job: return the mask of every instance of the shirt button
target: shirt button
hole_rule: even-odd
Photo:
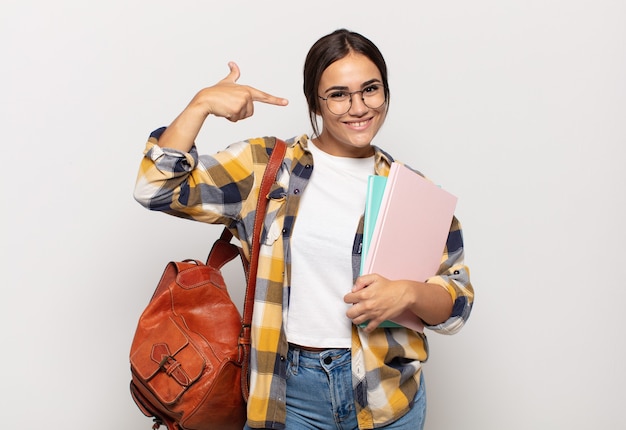
[[[300,190],[298,189],[294,189],[294,194],[296,194],[296,195],[300,193]]]
[[[311,167],[311,165],[310,164],[306,164],[305,167],[305,169],[310,169]]]

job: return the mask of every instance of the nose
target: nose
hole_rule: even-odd
[[[349,112],[356,116],[361,115],[365,113],[369,110],[369,107],[365,104],[362,91],[356,91],[351,94],[351,104]],[[354,99],[357,95],[356,100]]]

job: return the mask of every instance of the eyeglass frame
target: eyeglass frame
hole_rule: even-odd
[[[371,109],[378,109],[383,106],[387,103],[387,90],[384,84],[378,83],[373,83],[360,90],[355,91],[351,92],[347,92],[349,99],[349,107],[345,112],[338,114],[332,111],[328,105],[328,99],[331,97],[323,97],[318,94],[318,97],[326,102],[326,105],[330,113],[337,116],[346,114],[352,107],[353,94],[361,93],[361,99],[365,106]],[[363,94],[366,89],[371,86],[374,85],[382,87],[384,97],[383,102],[379,106],[375,107],[371,107],[365,102],[365,98]]]

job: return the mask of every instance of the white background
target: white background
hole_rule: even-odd
[[[375,142],[460,197],[457,214],[464,225],[467,255],[476,291],[475,311],[463,331],[452,338],[430,334],[431,358],[425,367],[429,396],[428,429],[626,429],[623,401],[626,382],[623,313],[626,302],[625,255],[626,33],[626,3],[620,0],[400,1],[139,1],[3,0],[0,6],[0,113],[2,144],[2,271],[0,381],[4,429],[149,429],[151,425],[130,399],[128,353],[138,316],[146,304],[167,261],[191,257],[203,259],[220,229],[143,210],[132,198],[135,176],[148,132],[171,121],[198,90],[227,76],[229,59],[239,62],[242,82],[290,100],[289,107],[257,106],[254,118],[235,124],[211,117],[197,142],[201,150],[211,152],[242,138],[270,135],[286,138],[310,131],[301,84],[303,59],[309,47],[319,37],[341,26],[361,32],[377,43],[388,61],[392,98],[389,119]],[[233,295],[241,297],[241,287],[233,284]]]

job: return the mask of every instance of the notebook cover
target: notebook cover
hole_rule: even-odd
[[[387,177],[378,175],[370,175],[368,179],[366,198],[366,204],[364,218],[364,225],[363,240],[361,258],[361,274],[363,274],[363,269],[376,222],[387,181]],[[402,327],[398,324],[390,321],[384,321],[378,326],[383,327]],[[367,322],[359,324],[362,329],[366,326]]]
[[[403,165],[393,162],[391,167],[381,202],[378,215],[363,268],[361,273],[377,273],[391,280],[409,279],[422,282],[437,273],[453,217],[457,201],[455,196]],[[408,311],[392,321],[418,331],[423,331],[423,324],[412,312]]]
[[[363,239],[361,255],[361,274],[363,274],[362,270],[365,264],[365,259],[368,252],[376,221],[379,211],[380,205],[386,185],[387,177],[378,175],[370,175],[368,179],[366,198],[366,203],[364,217],[364,224]]]

